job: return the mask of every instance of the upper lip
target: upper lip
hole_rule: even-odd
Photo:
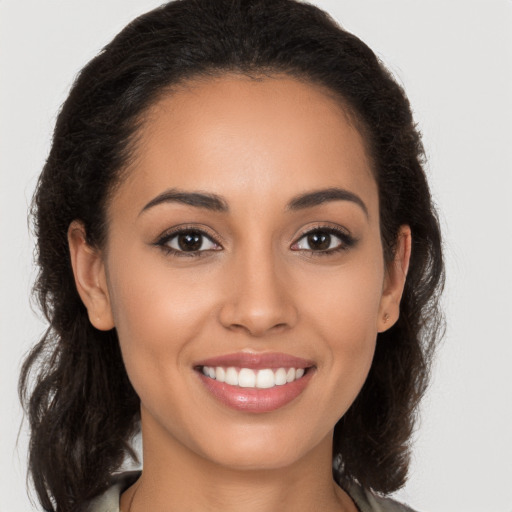
[[[267,368],[276,369],[284,367],[287,368],[306,368],[314,366],[314,362],[309,360],[283,353],[273,352],[260,353],[246,352],[235,353],[217,356],[199,361],[193,366],[199,367],[201,366],[220,367],[235,367],[255,369],[262,369]]]

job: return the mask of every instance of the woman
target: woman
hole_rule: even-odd
[[[183,0],[165,5],[133,21],[81,72],[59,116],[50,153],[34,198],[40,272],[35,290],[51,327],[24,364],[20,385],[31,422],[30,471],[43,509],[60,511],[265,510],[379,511],[407,509],[382,496],[403,486],[407,473],[410,439],[417,407],[425,388],[439,325],[437,299],[443,276],[439,229],[422,166],[422,147],[405,96],[364,43],[341,29],[318,8],[288,0]],[[140,427],[143,441],[143,473],[117,474]],[[28,377],[37,370],[35,386],[29,390]]]

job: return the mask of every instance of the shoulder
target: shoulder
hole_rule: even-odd
[[[140,475],[140,471],[131,471],[119,474],[112,477],[111,483],[110,487],[106,491],[89,502],[86,508],[86,512],[120,512],[119,505],[120,495],[131,485],[135,482]]]
[[[360,512],[415,512],[413,509],[390,498],[380,497],[361,487],[355,484],[346,489],[346,490],[357,506]]]

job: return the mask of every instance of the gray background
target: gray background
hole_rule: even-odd
[[[426,512],[511,512],[512,448],[512,293],[512,205],[511,196],[512,100],[512,2],[508,0],[320,0],[313,2],[326,9],[348,29],[368,43],[386,63],[406,89],[425,139],[432,190],[439,206],[445,241],[448,280],[444,302],[448,321],[448,331],[439,353],[431,388],[425,401],[416,440],[410,481],[397,497]],[[28,298],[34,275],[32,259],[33,243],[27,228],[27,207],[48,149],[55,116],[78,70],[133,17],[160,4],[160,0],[0,0],[0,402],[0,511],[11,512],[32,510],[25,491],[26,429],[22,429],[16,445],[22,415],[16,397],[16,384],[21,358],[45,328],[37,312],[32,311]]]

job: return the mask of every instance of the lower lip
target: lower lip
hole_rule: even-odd
[[[205,376],[198,372],[198,375],[205,386],[213,396],[225,405],[231,408],[246,412],[257,413],[271,412],[280,408],[286,405],[298,397],[304,390],[310,381],[314,372],[314,368],[309,368],[303,377],[290,383],[265,389],[253,388],[246,388],[230,385]]]

